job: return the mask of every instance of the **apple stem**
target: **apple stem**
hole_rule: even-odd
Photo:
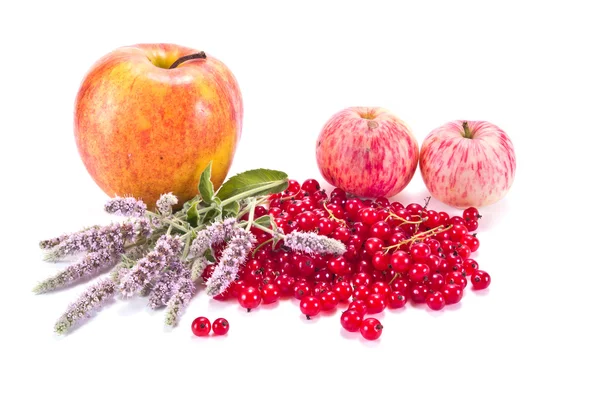
[[[173,69],[175,68],[184,62],[194,59],[206,59],[206,54],[203,50],[201,52],[188,55],[181,57],[174,62],[169,68],[169,69]]]
[[[473,135],[468,125],[468,122],[466,121],[465,120],[462,124],[463,129],[464,131],[464,135],[462,135],[466,138],[471,139],[473,138]]]

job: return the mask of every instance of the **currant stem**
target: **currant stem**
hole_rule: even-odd
[[[181,57],[174,62],[169,68],[169,69],[173,69],[177,67],[184,62],[194,59],[206,59],[206,55],[204,51],[200,51],[202,52],[195,53]]]
[[[412,243],[418,240],[421,240],[437,234],[445,231],[451,229],[453,225],[451,224],[447,226],[440,229],[441,227],[437,227],[427,231],[421,232],[415,235],[410,238],[391,246],[383,247],[383,250],[387,251],[398,248],[405,244]]]

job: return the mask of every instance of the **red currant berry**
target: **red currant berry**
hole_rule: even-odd
[[[348,308],[348,310],[354,310],[356,311],[362,316],[366,315],[367,311],[367,306],[365,301],[363,300],[355,300],[351,302],[350,301]]]
[[[319,296],[324,293],[330,290],[331,290],[331,286],[329,282],[318,282],[314,285],[313,290],[313,295],[315,296]]]
[[[464,224],[468,231],[471,232],[476,231],[478,228],[478,221],[476,220],[470,220],[470,219],[465,221],[465,224]]]
[[[433,310],[440,310],[444,308],[445,304],[445,300],[443,294],[438,291],[431,293],[427,296],[426,301],[426,303],[429,308]]]
[[[411,203],[406,206],[406,210],[408,210],[411,215],[419,215],[423,209],[423,208],[420,204],[416,203]]]
[[[383,221],[378,221],[371,226],[370,231],[370,235],[371,237],[375,237],[380,239],[383,241],[387,240],[391,235],[392,234],[391,229],[388,223]]]
[[[472,275],[473,273],[479,269],[479,265],[478,265],[477,261],[476,261],[472,259],[468,259],[464,260],[463,264],[465,268],[465,274],[468,276]]]
[[[331,219],[327,218],[320,218],[317,223],[317,227],[318,233],[325,236],[330,234],[334,231],[335,227],[334,223]]]
[[[341,241],[341,242],[346,243],[350,238],[350,231],[348,228],[344,227],[339,227],[334,230],[334,231],[331,238]]]
[[[466,220],[475,220],[475,221],[480,218],[481,218],[481,216],[478,211],[477,208],[473,207],[469,207],[463,211],[463,218]]]
[[[320,188],[320,184],[314,179],[308,179],[303,182],[303,183],[301,187],[301,190],[307,192],[311,194],[316,192],[321,189]]]
[[[416,283],[420,283],[426,280],[430,272],[430,268],[426,264],[416,263],[412,267],[409,271],[409,278],[411,282]]]
[[[471,282],[474,290],[480,290],[485,289],[489,286],[491,282],[491,278],[489,274],[486,272],[482,270],[476,270],[471,276]]]
[[[427,294],[428,294],[429,290],[427,286],[422,284],[416,284],[411,287],[410,292],[411,299],[416,303],[421,303],[425,302]]]
[[[388,307],[393,309],[400,308],[404,307],[407,301],[407,300],[406,296],[402,293],[398,291],[394,291],[396,292],[391,292],[388,297]]]
[[[217,318],[214,322],[212,326],[213,331],[215,335],[224,335],[228,333],[229,329],[230,326],[228,321],[224,318]]]
[[[383,325],[375,318],[366,318],[362,323],[360,329],[361,334],[365,339],[370,340],[377,340],[381,335],[383,329]]]
[[[448,231],[450,236],[450,239],[456,242],[460,241],[468,232],[467,228],[464,225],[460,224],[453,224],[452,228]]]
[[[474,252],[478,250],[480,244],[479,240],[476,236],[469,234],[466,235],[465,234],[461,240],[461,244],[465,245],[470,248],[471,252]]]
[[[382,239],[374,237],[370,237],[365,241],[364,246],[368,255],[372,256],[379,251],[382,251],[384,245],[384,241]]]
[[[364,223],[365,225],[370,226],[377,222],[378,218],[377,211],[374,209],[370,207],[364,207],[366,208],[362,208],[359,212],[359,215],[360,221]]]
[[[447,284],[455,284],[462,288],[463,289],[466,287],[467,283],[466,274],[456,271],[454,271],[447,274],[445,279]]]
[[[447,225],[450,219],[449,215],[445,212],[442,211],[438,213],[438,215],[440,218],[440,225]]]
[[[308,319],[317,315],[321,310],[321,303],[318,297],[310,296],[305,296],[300,302],[300,310],[306,317]]]
[[[288,187],[284,193],[284,196],[288,197],[296,194],[300,191],[301,187],[299,183],[295,180],[288,180]]]
[[[332,310],[332,309],[336,308],[339,302],[337,295],[334,291],[330,290],[329,291],[322,293],[320,297],[321,305],[321,309],[324,311]]]
[[[410,284],[407,279],[398,278],[400,279],[395,279],[390,285],[391,291],[394,292],[398,292],[406,296],[410,291]]]
[[[371,294],[371,289],[367,286],[359,286],[354,289],[353,296],[352,296],[354,300],[366,300],[369,295]]]
[[[367,313],[372,314],[376,314],[384,311],[386,307],[387,303],[387,296],[383,294],[379,293],[371,293],[365,300],[367,307]]]
[[[440,225],[440,218],[437,212],[433,210],[428,210],[426,214],[424,215],[426,219],[423,224],[426,228],[430,228],[428,229],[434,228]]]
[[[347,198],[347,194],[346,193],[343,189],[337,187],[333,189],[330,195],[330,198],[336,198],[345,199]]]
[[[372,275],[367,273],[361,272],[363,273],[358,273],[353,276],[352,278],[352,282],[353,286],[357,287],[360,286],[370,286],[370,285],[372,281]]]
[[[453,284],[447,284],[443,287],[442,292],[447,306],[448,305],[458,303],[462,298],[463,294],[463,290],[459,285]]]
[[[430,278],[428,282],[428,285],[431,290],[436,291],[441,291],[445,285],[446,283],[444,275],[443,275],[439,273],[433,273]]]
[[[456,251],[460,257],[464,260],[464,259],[468,259],[471,255],[471,251],[469,247],[465,245],[463,245],[459,243],[457,246]]]
[[[248,286],[239,292],[238,296],[238,300],[239,304],[249,312],[253,309],[258,307],[262,301],[261,294],[259,290],[252,286]]]
[[[311,284],[305,281],[300,281],[294,284],[294,297],[299,300],[306,296],[312,296],[313,294],[313,288]]]
[[[333,273],[337,275],[341,274],[346,270],[347,266],[347,262],[343,255],[330,260],[328,263],[328,269]]]
[[[390,258],[390,263],[392,268],[394,272],[399,273],[404,273],[409,271],[412,266],[412,261],[410,255],[402,250],[398,250],[393,253]]]
[[[312,231],[317,227],[318,223],[318,219],[314,213],[310,211],[305,211],[296,215],[295,220],[298,224],[300,230],[307,231]]]
[[[373,255],[372,262],[373,267],[377,270],[382,271],[387,270],[392,268],[391,262],[390,255],[382,251],[378,251]]]
[[[423,243],[418,243],[413,245],[410,249],[410,253],[413,259],[418,262],[424,262],[431,253],[431,249],[430,248],[427,244]]]
[[[280,297],[280,292],[279,288],[276,284],[270,283],[265,285],[264,285],[261,290],[262,301],[264,304],[268,304],[276,302]]]
[[[339,301],[345,301],[349,299],[351,297],[352,293],[352,288],[350,284],[350,283],[344,281],[336,283],[333,287],[333,291],[337,294]]]
[[[390,285],[387,283],[383,281],[376,281],[371,285],[371,289],[372,293],[376,293],[383,294],[387,296],[391,291]]]
[[[351,219],[356,220],[359,214],[360,209],[364,208],[363,207],[362,201],[359,199],[354,198],[352,199],[348,199],[344,205],[344,208],[346,212]]]
[[[341,315],[340,320],[342,327],[346,330],[350,332],[355,332],[359,330],[362,324],[363,319],[363,315],[361,315],[358,311],[354,310],[345,310]]]
[[[194,335],[199,336],[207,336],[210,332],[211,328],[211,324],[209,320],[205,317],[199,317],[195,319],[194,319],[191,326],[192,331]]]

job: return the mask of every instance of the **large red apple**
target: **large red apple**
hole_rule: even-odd
[[[419,158],[418,144],[409,127],[400,119],[383,108],[351,107],[338,112],[326,123],[318,138],[316,152],[318,167],[327,182],[357,196],[365,197],[394,196],[405,188],[415,173]]]
[[[507,193],[514,179],[516,164],[515,154],[512,142],[506,133],[495,125],[484,121],[452,121],[434,130],[424,139],[420,156],[420,167],[425,184],[433,196],[444,203],[458,208],[481,207],[497,202]]]
[[[216,187],[220,186],[228,172],[241,134],[243,108],[239,87],[233,75],[225,65],[214,57],[190,48],[169,44],[140,44],[117,49],[96,62],[83,80],[76,100],[74,129],[77,147],[87,170],[98,185],[109,195],[130,195],[142,199],[151,206],[162,193],[173,192],[180,200],[180,204],[196,195],[199,175],[212,159],[212,181]],[[183,56],[189,56],[174,65]]]

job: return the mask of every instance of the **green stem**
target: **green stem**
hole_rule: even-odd
[[[221,206],[226,206],[226,205],[245,198],[250,197],[255,194],[271,188],[276,187],[288,181],[285,179],[277,181],[251,189],[229,198],[222,201]]]
[[[462,125],[464,132],[463,136],[466,138],[471,139],[473,139],[473,135],[471,130],[468,125],[468,122],[466,121],[465,120],[462,124]]]
[[[188,234],[190,233],[186,233],[185,236],[187,236],[185,246],[182,255],[181,260],[185,260],[187,257],[188,256],[191,242],[191,235]]]
[[[262,243],[255,248],[252,254],[254,256],[259,249],[265,245],[274,241],[274,238],[271,238]]]
[[[253,223],[254,219],[255,209],[256,205],[256,201],[253,199],[250,204],[250,207],[248,220],[248,224],[246,227],[246,231],[250,231],[252,223]]]

